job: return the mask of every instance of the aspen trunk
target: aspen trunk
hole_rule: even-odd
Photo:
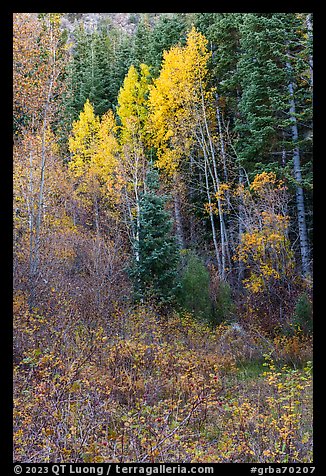
[[[135,258],[138,263],[140,259],[139,248],[140,236],[139,238],[140,226],[140,207],[138,191],[138,184],[136,180],[134,187],[136,203],[136,220],[135,241],[136,244],[135,249]]]
[[[209,213],[211,225],[213,241],[214,245],[216,258],[218,267],[218,272],[221,277],[222,275],[222,265],[219,251],[217,241],[215,226],[213,214],[211,204],[212,204],[209,186],[208,175],[207,159],[205,156],[205,174],[206,190],[209,207]]]
[[[28,300],[29,308],[31,311],[34,304],[35,297],[34,282],[34,273],[35,275],[34,266],[34,209],[33,186],[33,155],[31,150],[30,153],[30,165],[29,188],[28,207],[28,211],[29,219],[28,217],[29,225],[29,262],[29,296]]]
[[[139,169],[139,157],[137,153],[135,153],[134,158],[134,163],[133,184],[134,194],[136,213],[136,225],[133,229],[134,233],[133,240],[134,238],[134,250],[136,262],[140,262],[140,255],[139,251],[140,243],[140,209],[139,186],[139,179],[138,175]],[[132,222],[133,220],[132,216],[131,218]]]
[[[35,280],[37,276],[39,267],[41,239],[42,214],[44,202],[44,197],[45,175],[47,154],[46,149],[46,134],[48,118],[48,110],[51,97],[53,80],[51,79],[47,100],[44,110],[44,118],[42,127],[41,164],[40,183],[38,197],[38,208],[35,223],[35,230],[34,249],[33,253],[32,274],[31,279]]]
[[[41,132],[41,159],[40,182],[38,194],[37,212],[35,218],[35,226],[32,231],[32,236],[34,233],[34,239],[32,238],[30,242],[30,268],[29,285],[30,297],[29,299],[30,307],[33,307],[35,303],[35,287],[39,272],[41,240],[42,215],[44,203],[45,174],[47,157],[46,142],[46,136],[48,124],[48,119],[50,104],[52,98],[52,94],[56,73],[56,48],[53,44],[53,32],[51,27],[50,34],[52,48],[52,57],[51,72],[47,94],[43,112],[43,118]]]
[[[189,218],[190,237],[190,241],[192,244],[195,240],[195,233],[194,218],[192,213],[190,213]],[[190,154],[190,159],[189,163],[190,171],[190,177],[193,177],[194,162],[194,158],[192,154]],[[191,182],[190,181],[189,195],[191,206],[192,208],[193,198],[193,187]]]
[[[244,232],[243,221],[243,201],[241,195],[239,198],[238,213],[239,217],[238,226],[238,242],[240,248],[241,246],[242,240],[242,236]],[[238,263],[238,287],[240,288],[243,279],[244,269],[244,268],[243,264],[241,260],[239,260]],[[243,170],[240,164],[239,165],[239,185],[242,186],[244,182]]]
[[[217,93],[216,94],[216,113],[218,124],[218,130],[220,143],[220,147],[223,164],[224,180],[226,182],[228,182],[228,174],[226,160],[226,155],[224,137],[222,128],[221,117],[220,111],[218,103],[219,97]]]
[[[294,146],[293,151],[293,163],[294,177],[296,181],[296,199],[298,222],[302,269],[303,274],[306,275],[309,273],[309,248],[305,214],[305,210],[304,195],[302,185],[302,178],[299,147],[297,146],[298,138],[298,131],[297,120],[295,116],[296,109],[295,108],[294,89],[292,80],[288,83],[289,101],[289,109],[291,120],[291,129],[292,141]],[[285,65],[291,78],[292,68],[288,61]]]
[[[311,18],[311,14],[308,14],[306,18],[306,21],[308,36],[309,39],[312,40],[313,32]],[[312,55],[309,55],[310,76],[310,83],[312,89],[313,87],[313,59]]]
[[[183,228],[182,219],[180,209],[180,198],[175,186],[174,192],[173,193],[174,211],[176,230],[176,236],[179,249],[184,249],[185,247],[185,242]]]
[[[224,215],[222,207],[221,200],[219,196],[220,188],[220,181],[218,176],[216,159],[213,145],[207,121],[206,114],[204,99],[203,95],[203,91],[201,91],[203,116],[205,128],[208,140],[210,153],[212,161],[214,174],[215,191],[218,195],[217,196],[218,210],[220,225],[221,248],[222,258],[221,273],[221,277],[224,281],[225,277],[226,263],[226,257],[231,255],[228,248],[228,236],[226,226],[225,227]]]

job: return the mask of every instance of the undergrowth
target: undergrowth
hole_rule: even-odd
[[[280,349],[280,343],[271,339],[263,343],[256,333],[222,324],[213,329],[204,323],[197,321],[189,314],[159,317],[154,308],[142,306],[132,310],[119,310],[106,322],[91,326],[81,322],[72,314],[60,319],[32,314],[21,304],[15,318],[14,419],[14,460],[24,462],[291,462],[308,462],[312,460],[312,378],[306,341],[302,345],[305,360],[300,369],[291,364],[297,351],[296,360],[300,360],[300,342],[296,348],[288,344],[289,357],[284,346]],[[236,332],[246,333],[246,337],[236,339]]]

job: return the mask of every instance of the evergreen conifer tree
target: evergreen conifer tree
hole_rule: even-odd
[[[181,307],[194,314],[197,318],[210,319],[212,311],[212,304],[210,298],[209,291],[210,277],[207,269],[202,261],[194,252],[190,251],[185,256],[185,267],[181,275],[180,283],[181,285],[180,290],[178,293],[178,302],[180,303]]]
[[[157,77],[163,58],[163,52],[168,50],[173,46],[179,43],[184,45],[186,41],[186,30],[187,26],[183,15],[179,13],[172,14],[174,15],[160,17],[152,30],[148,46],[147,62],[153,67],[153,75]]]
[[[149,50],[149,46],[151,35],[151,29],[149,21],[148,14],[143,14],[142,18],[141,18],[134,35],[134,41],[132,53],[133,57],[133,64],[138,67],[142,62],[147,64],[150,60]]]
[[[305,163],[305,174],[304,175],[302,166],[305,161],[304,152],[310,160],[309,140],[303,140],[303,134],[308,131],[311,124],[311,95],[309,65],[309,49],[304,38],[302,20],[299,15],[291,13],[279,13],[245,14],[240,28],[241,38],[241,53],[238,64],[237,73],[241,87],[241,97],[239,103],[240,117],[237,118],[235,131],[239,134],[236,146],[238,156],[251,176],[264,171],[274,171],[280,176],[285,176],[289,184],[292,184],[296,194],[296,210],[300,242],[300,249],[302,260],[302,270],[305,275],[309,270],[309,248],[307,232],[303,176],[306,175],[309,185],[309,168],[311,172],[311,161]]]
[[[172,229],[173,223],[169,212],[165,208],[167,197],[159,194],[159,182],[158,171],[155,169],[150,169],[147,174],[146,183],[146,190],[141,199],[140,204],[140,220],[139,241],[135,241],[134,246],[138,246],[138,252],[139,259],[134,261],[133,267],[131,271],[131,275],[134,281],[135,296],[136,300],[153,299],[160,305],[166,305],[174,301],[177,286],[177,267],[179,259],[177,246],[175,238],[172,233]]]
[[[132,62],[132,44],[130,39],[127,35],[113,29],[108,32],[106,27],[92,32],[87,32],[82,24],[74,30],[74,44],[71,61],[67,70],[67,92],[65,96],[65,102],[66,116],[70,124],[77,119],[87,99],[93,104],[95,113],[100,116],[116,106],[118,93],[127,72]]]
[[[241,39],[240,38],[241,52],[237,69],[237,74],[241,88],[241,97],[239,103],[240,116],[236,122],[236,130],[239,134],[237,149],[239,157],[243,162],[249,173],[255,174],[261,171],[262,164],[276,171],[282,160],[281,150],[282,132],[286,126],[286,113],[288,109],[286,82],[286,74],[284,63],[286,44],[285,45],[283,14],[257,14],[252,13],[244,15],[243,22],[240,27]]]

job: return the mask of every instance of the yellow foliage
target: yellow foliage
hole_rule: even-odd
[[[271,172],[263,172],[260,174],[256,175],[253,181],[250,186],[251,189],[257,192],[259,192],[266,186],[270,186],[268,185],[274,186],[276,183],[276,177],[275,173]]]
[[[116,178],[117,172],[119,147],[117,139],[117,128],[112,110],[110,110],[100,118],[94,114],[94,109],[88,99],[84,105],[84,109],[80,114],[79,119],[73,123],[72,135],[69,138],[69,148],[72,155],[72,159],[69,163],[69,168],[74,178],[78,183],[77,193],[81,194],[94,193],[100,190],[102,195],[118,200],[118,193],[119,187],[116,187]],[[93,199],[85,197],[86,202],[88,201],[92,202]]]
[[[132,65],[129,69],[118,95],[118,106],[117,110],[121,123],[121,144],[132,143],[136,141],[141,141],[145,144],[148,140],[147,135],[146,122],[148,113],[147,104],[147,97],[151,78],[149,68],[146,64],[141,64],[139,68],[140,72]]]
[[[152,141],[157,150],[158,158],[157,165],[169,175],[173,175],[178,168],[181,160],[186,158],[194,142],[193,134],[201,114],[202,102],[209,93],[206,90],[207,63],[211,53],[207,49],[207,39],[193,27],[187,37],[186,46],[175,46],[164,52],[161,73],[150,88],[149,102],[150,114],[149,126],[153,132]]]
[[[94,109],[89,100],[87,98],[83,111],[79,114],[79,119],[73,123],[72,134],[69,138],[69,149],[72,154],[73,158],[69,163],[69,167],[74,173],[76,177],[80,177],[84,172],[96,152],[98,137],[98,133],[100,126],[100,121],[98,116],[95,116]]]
[[[147,98],[151,79],[149,68],[146,64],[141,64],[138,71],[133,65],[130,67],[123,84],[119,91],[117,112],[120,119],[121,125],[119,129],[120,155],[119,168],[119,172],[122,183],[129,201],[138,208],[139,194],[140,187],[142,187],[144,182],[147,165],[146,150],[149,144],[149,131],[147,127],[148,111],[148,102]]]
[[[226,194],[230,189],[230,184],[226,183],[220,183],[218,188],[218,192],[215,195],[216,200],[226,201]]]
[[[250,221],[248,220],[247,228],[241,236],[241,242],[233,259],[241,261],[251,273],[243,282],[246,288],[254,294],[266,291],[273,282],[286,278],[293,272],[294,261],[287,233],[290,218],[282,213],[285,200],[283,183],[277,180],[276,174],[263,172],[255,177],[248,191],[244,191],[243,186],[238,193],[247,209],[247,213],[251,213]]]

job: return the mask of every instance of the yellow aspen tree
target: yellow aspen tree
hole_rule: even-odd
[[[92,159],[90,167],[91,173],[95,175],[99,181],[103,194],[113,202],[118,202],[120,189],[118,171],[118,166],[119,146],[117,138],[118,131],[118,127],[112,110],[108,110],[105,114],[102,115],[98,132],[98,137],[96,151]]]
[[[151,81],[151,77],[149,68],[146,64],[141,64],[138,71],[133,65],[130,67],[118,96],[118,105],[117,112],[121,123],[120,130],[120,142],[121,158],[120,162],[121,172],[124,181],[125,217],[128,227],[130,239],[135,247],[134,251],[136,260],[139,260],[138,246],[139,242],[140,210],[140,191],[145,187],[145,178],[147,166],[147,150],[149,142],[149,131],[147,127],[148,109],[147,98]]]
[[[120,192],[120,185],[121,181],[118,176],[118,170],[119,146],[117,138],[117,127],[114,115],[110,109],[101,118],[95,115],[93,105],[87,100],[78,120],[73,123],[72,135],[69,139],[69,144],[71,159],[68,167],[75,185],[75,195],[83,210],[90,214],[93,227],[94,234],[90,233],[88,254],[90,262],[90,268],[95,283],[89,295],[90,302],[94,301],[95,309],[102,309],[108,301],[108,292],[106,288],[107,284],[104,272],[107,268],[109,260],[115,261],[114,248],[111,238],[114,232],[107,233],[114,228],[119,218]]]
[[[228,242],[223,210],[219,198],[218,200],[221,246],[221,252],[217,240],[217,234],[212,207],[213,195],[219,194],[220,182],[214,140],[211,130],[210,123],[213,117],[213,111],[209,106],[212,102],[214,90],[207,87],[208,62],[211,55],[207,47],[208,40],[193,27],[188,34],[185,46],[176,46],[164,53],[162,66],[160,74],[150,89],[149,101],[150,105],[150,124],[153,131],[153,144],[157,151],[157,166],[165,171],[167,175],[172,178],[176,225],[180,247],[183,247],[183,236],[180,212],[180,192],[181,185],[184,181],[182,177],[187,169],[186,165],[189,161],[192,168],[195,147],[199,148],[202,158],[200,166],[204,173],[207,198],[215,253],[221,278],[225,278],[227,257],[230,263],[228,248]],[[213,192],[210,184],[212,180]]]
[[[124,80],[123,85],[119,91],[117,112],[121,122],[120,135],[120,141],[122,144],[131,142],[135,135],[139,135],[139,140],[144,147],[148,141],[148,132],[146,126],[148,111],[147,99],[151,77],[149,67],[145,64],[140,64],[139,71],[132,65],[129,70]]]
[[[195,134],[196,126],[199,120],[198,113],[201,107],[201,91],[206,89],[205,79],[207,74],[207,64],[210,54],[207,50],[207,39],[193,27],[189,33],[185,47],[177,46],[173,47],[168,51],[164,52],[162,66],[160,74],[150,89],[149,101],[151,114],[150,123],[153,130],[153,144],[156,148],[158,157],[157,165],[172,176],[178,169],[181,159],[186,160],[196,139]]]
[[[118,198],[115,182],[117,167],[118,142],[116,136],[117,128],[113,112],[109,111],[100,118],[95,115],[93,105],[87,100],[81,113],[78,120],[73,123],[72,134],[69,138],[69,148],[71,155],[71,159],[69,163],[69,169],[76,183],[76,190],[77,196],[81,197],[85,204],[92,207],[94,211],[94,221],[97,232],[99,233],[99,204],[102,199],[110,200],[111,205],[115,205]]]
[[[72,155],[72,159],[69,163],[69,167],[70,169],[76,177],[82,176],[87,170],[92,159],[96,152],[98,137],[98,133],[100,126],[100,121],[99,117],[95,115],[93,106],[88,99],[84,105],[84,109],[81,112],[77,121],[74,121],[72,129],[72,134],[69,138],[69,149]]]

